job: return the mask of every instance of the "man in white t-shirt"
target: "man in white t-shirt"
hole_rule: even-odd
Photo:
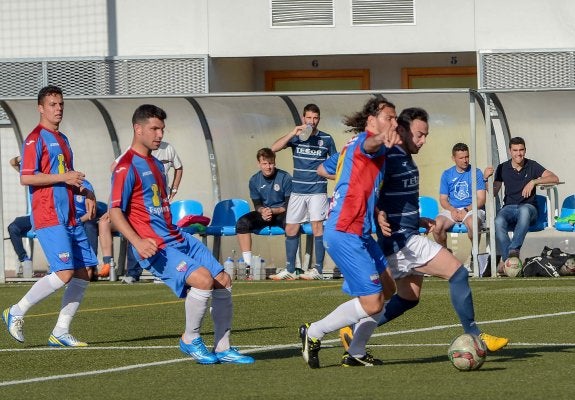
[[[171,168],[174,168],[174,176],[170,188],[169,200],[172,201],[173,197],[177,194],[178,189],[183,173],[183,166],[179,157],[172,145],[164,141],[162,141],[159,148],[153,151],[152,155],[156,158],[161,161],[164,166],[167,177]]]

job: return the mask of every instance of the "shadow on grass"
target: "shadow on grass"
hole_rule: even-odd
[[[159,340],[166,339],[172,339],[178,341],[181,336],[181,332],[176,334],[164,335],[158,335],[152,336],[148,335],[128,338],[120,338],[115,340],[97,341],[90,341],[90,345],[102,345],[114,343],[121,343],[142,342]],[[240,333],[259,332],[265,330],[273,330],[278,328],[275,326],[269,326],[267,327],[263,327],[244,329],[234,329],[231,336],[232,344],[233,346],[233,339],[234,333]],[[213,337],[214,333],[213,331],[206,331],[201,333],[201,337],[208,338]]]
[[[536,346],[514,347],[505,348],[497,352],[488,354],[487,361],[480,370],[485,371],[506,370],[504,363],[509,362],[514,362],[531,359],[537,357],[543,357],[543,353],[549,353],[566,352],[571,353],[575,348],[575,346],[567,345],[569,346]],[[436,356],[408,359],[404,359],[384,360],[384,365],[406,365],[432,363],[443,363],[449,360],[447,355]]]

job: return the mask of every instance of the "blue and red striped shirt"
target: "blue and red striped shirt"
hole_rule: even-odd
[[[177,226],[172,224],[172,220],[168,198],[166,177],[164,168],[161,162],[152,156],[142,156],[130,147],[118,161],[112,177],[111,207],[118,207],[123,211],[129,223],[140,237],[154,239],[158,247],[163,249],[172,242],[182,242],[184,238]]]
[[[63,174],[73,169],[73,154],[66,136],[58,131],[53,131],[39,125],[27,137],[23,146],[21,168],[21,175],[52,174]],[[29,186],[31,197],[31,220],[34,230],[59,225],[76,225],[73,188],[62,182],[47,186]]]
[[[370,132],[361,132],[345,145],[338,157],[336,170],[333,171],[334,155],[323,164],[328,173],[336,175],[336,183],[328,217],[325,227],[362,236],[371,235],[374,221],[373,217],[377,194],[382,182],[386,157],[386,149],[383,145],[377,152],[372,154],[366,153],[363,147],[365,140],[374,134]]]

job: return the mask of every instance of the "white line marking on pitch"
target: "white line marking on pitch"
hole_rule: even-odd
[[[118,372],[150,367],[159,366],[194,360],[190,357],[147,363],[130,365],[122,367],[91,371],[34,378],[19,380],[0,382],[0,387],[64,379]],[[174,348],[178,346],[151,346],[147,347],[139,346],[135,347],[123,346],[119,347],[109,346],[107,347],[93,347],[69,349],[48,349],[44,348],[24,349],[0,349],[0,352],[21,351],[60,351],[64,350],[85,351],[89,350],[148,349]],[[481,322],[477,324],[496,324],[515,321],[519,321],[540,318],[555,317],[575,314],[575,311],[568,311],[549,314],[534,315]],[[388,336],[445,329],[461,326],[458,324],[444,325],[432,327],[390,332],[379,333],[372,335],[375,337]],[[243,351],[244,354],[256,353],[277,350],[283,350],[293,348],[300,348],[301,344],[296,342],[296,344],[274,345],[254,348]],[[571,343],[554,344],[552,343],[514,343],[515,346],[574,346],[575,344]],[[447,346],[448,344],[397,344],[393,345],[383,345],[383,347],[434,346]],[[339,342],[339,338],[322,341],[323,344],[335,343]]]

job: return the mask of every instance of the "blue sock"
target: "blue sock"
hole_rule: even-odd
[[[320,274],[323,272],[323,266],[325,254],[325,250],[323,242],[323,234],[322,236],[318,236],[314,237],[315,254],[315,258],[316,258],[314,267],[317,269]]]
[[[297,252],[299,245],[299,234],[294,236],[286,236],[285,246],[286,248],[286,269],[291,273],[295,273],[295,263]]]
[[[103,256],[103,263],[105,264],[109,264],[112,258],[112,256]]]
[[[449,280],[450,295],[452,304],[459,318],[465,333],[479,335],[480,331],[475,322],[474,309],[471,291],[468,280],[468,270],[463,267],[462,264]]]
[[[404,313],[418,304],[420,300],[408,300],[401,297],[398,294],[394,294],[390,300],[385,306],[385,310],[378,323],[378,327],[400,316]]]

